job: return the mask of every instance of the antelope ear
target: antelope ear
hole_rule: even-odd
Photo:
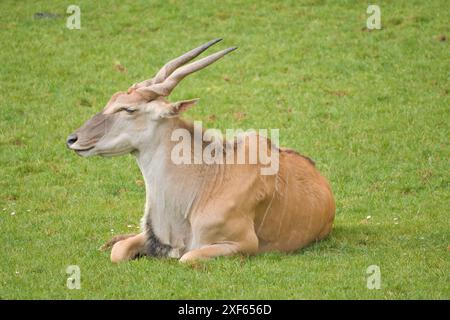
[[[186,100],[180,101],[173,103],[169,106],[168,112],[164,112],[161,116],[166,118],[178,116],[179,115],[183,112],[189,109],[193,106],[198,103],[199,99],[197,97],[196,99]]]

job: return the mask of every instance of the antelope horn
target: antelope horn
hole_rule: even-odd
[[[175,71],[175,70],[196,57],[213,45],[221,41],[223,38],[217,38],[206,43],[166,63],[158,72],[153,78],[149,79],[133,85],[130,89],[135,89],[163,82],[167,77]]]
[[[167,77],[171,75],[174,71],[186,63],[197,57],[199,55],[213,45],[221,41],[222,37],[208,42],[204,44],[199,47],[188,52],[177,58],[170,61],[160,69],[160,70],[154,78],[154,84],[163,82]]]
[[[160,96],[168,96],[180,81],[188,75],[192,73],[202,69],[213,63],[227,54],[232,51],[236,50],[238,47],[232,47],[227,49],[223,50],[179,68],[175,71],[169,76],[161,83],[156,83],[151,85],[147,87],[138,88],[137,91],[150,99]]]

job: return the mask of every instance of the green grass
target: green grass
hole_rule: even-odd
[[[382,31],[365,31],[367,2],[312,0],[278,2],[196,1],[191,2],[161,1],[22,1],[2,0],[0,6],[0,299],[31,298],[135,298],[139,299],[204,298],[375,299],[450,298],[449,138],[450,134],[449,63],[449,41],[442,38],[450,36],[448,1],[376,1],[382,12]],[[135,181],[141,178],[133,157],[82,159],[65,148],[65,137],[105,105],[111,94],[151,75],[169,59],[215,37],[225,37],[224,41],[211,51],[238,44],[239,49],[215,65],[185,79],[173,94],[172,100],[200,97],[202,102],[186,115],[215,128],[280,128],[280,143],[312,157],[321,171],[331,181],[337,203],[337,213],[334,232],[329,239],[291,255],[275,253],[244,259],[238,257],[217,259],[193,269],[170,260],[145,259],[112,266],[108,254],[96,249],[114,234],[134,231],[143,212],[145,190]],[[81,30],[68,30],[65,26],[65,9],[73,3],[81,6]],[[379,291],[366,289],[366,267],[377,264],[381,268],[382,287]],[[80,265],[82,290],[66,289],[67,265]],[[35,12],[51,12],[61,15],[55,19],[33,19]],[[128,70],[124,74],[114,67],[119,62]]]

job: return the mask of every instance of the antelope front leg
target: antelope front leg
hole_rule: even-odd
[[[198,249],[194,249],[185,253],[179,261],[183,263],[195,262],[197,260],[201,260],[213,258],[221,256],[229,256],[237,254],[249,255],[254,254],[259,250],[259,241],[254,230],[253,221],[243,218],[239,219],[228,219],[224,226],[222,219],[214,220],[198,219],[192,223],[192,228],[193,234],[196,235]],[[230,212],[225,212],[225,216],[234,217]]]
[[[253,242],[242,243],[244,242],[227,242],[208,245],[201,247],[202,248],[192,250],[186,253],[181,257],[179,261],[183,263],[189,263],[194,262],[198,260],[203,260],[217,257],[222,256],[229,256],[237,254],[244,254],[248,255],[256,253],[258,246],[258,242],[251,241]]]
[[[120,240],[113,245],[111,252],[111,262],[116,263],[129,260],[134,258],[144,251],[146,241],[146,237],[144,231],[142,233],[129,237],[124,240]]]

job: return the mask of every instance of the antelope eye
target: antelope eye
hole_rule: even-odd
[[[135,108],[131,107],[124,107],[120,109],[120,111],[124,111],[129,114],[131,114],[135,112],[136,110]]]

